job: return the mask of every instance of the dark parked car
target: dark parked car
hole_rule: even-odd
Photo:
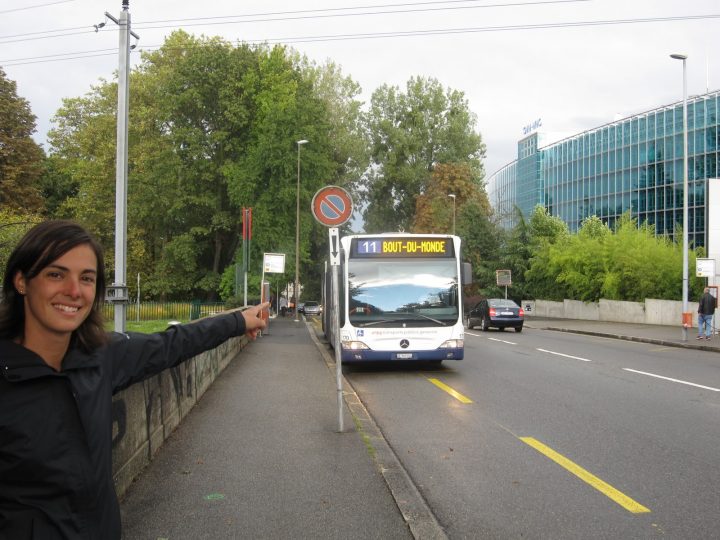
[[[483,331],[487,331],[491,326],[502,330],[507,327],[514,328],[516,332],[521,332],[523,327],[524,317],[524,310],[513,301],[506,299],[484,299],[477,304],[467,313],[467,328],[471,329],[478,325]]]
[[[316,301],[306,301],[301,311],[307,316],[313,315],[320,315],[322,311],[321,305]]]

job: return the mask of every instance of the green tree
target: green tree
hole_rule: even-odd
[[[36,214],[22,213],[4,208],[0,208],[0,273],[3,280],[4,274],[9,256],[24,234],[33,226],[42,221],[42,217]]]
[[[431,179],[424,193],[420,194],[416,197],[416,208],[414,213],[412,232],[452,233],[453,209],[455,212],[456,230],[458,220],[467,202],[475,202],[487,217],[491,212],[490,207],[485,191],[479,188],[470,165],[466,163],[443,163],[435,166],[431,174]],[[449,198],[450,193],[455,196],[454,202]]]
[[[115,115],[116,111],[117,87],[102,81],[83,97],[63,99],[63,104],[53,119],[54,126],[47,135],[50,144],[49,175],[45,179],[46,187],[51,189],[55,182],[67,188],[68,196],[62,200],[53,200],[54,216],[76,219],[93,232],[105,249],[107,270],[114,268],[114,250],[116,131]],[[129,248],[129,258],[132,253]]]
[[[262,252],[282,252],[294,263],[297,139],[311,140],[303,149],[301,195],[301,260],[303,285],[319,284],[321,264],[318,259],[327,241],[308,210],[313,192],[327,183],[347,183],[362,160],[362,134],[354,96],[358,87],[331,65],[316,67],[283,47],[233,46],[217,38],[198,38],[175,31],[158,51],[144,54],[142,64],[131,75],[128,211],[128,275],[142,274],[143,292],[153,297],[212,297],[220,291],[228,295],[228,282],[234,284],[235,264],[240,261],[241,208],[252,207],[254,220],[250,276],[261,274]],[[91,225],[108,249],[112,246],[114,206],[114,145],[116,85],[102,81],[86,97],[67,100],[56,118],[57,127],[52,134],[55,182],[68,188],[68,196],[58,209]],[[288,277],[294,274],[294,264],[288,268]],[[334,118],[344,110],[344,121]],[[70,177],[74,183],[62,183]]]
[[[529,268],[533,253],[531,242],[531,233],[529,225],[518,208],[514,208],[518,224],[511,230],[500,237],[501,242],[498,269],[511,269],[512,285],[511,293],[513,298],[519,300],[534,298],[533,294],[528,288],[525,276]],[[496,283],[494,273],[488,276],[492,283]]]
[[[466,290],[466,294],[473,295],[479,292],[487,292],[494,287],[494,272],[498,268],[497,263],[501,232],[492,219],[492,213],[486,193],[475,181],[471,167],[467,163],[437,164],[432,172],[431,180],[425,193],[417,197],[415,215],[412,231],[418,233],[448,233],[452,232],[453,210],[455,214],[455,232],[463,239],[463,260],[471,263],[475,281],[474,286]],[[448,194],[454,194],[454,200],[450,199]]]
[[[147,279],[150,290],[162,295],[182,293],[195,296],[203,294],[212,299],[219,286],[221,273],[234,256],[239,230],[240,208],[230,200],[225,167],[239,158],[242,141],[247,140],[247,127],[237,120],[243,99],[237,90],[237,75],[253,68],[253,52],[246,47],[235,48],[218,38],[198,39],[183,32],[174,32],[160,50],[145,57],[141,72],[145,79],[140,95],[143,99],[139,110],[162,135],[162,145],[154,143],[142,153],[153,159],[138,174],[138,188],[148,192],[160,188],[165,192],[162,212],[146,207],[142,222],[148,227],[162,231],[151,251],[155,255],[157,271]]]
[[[618,220],[614,230],[610,230],[598,217],[592,216],[584,221],[577,234],[568,234],[566,228],[556,222],[542,210],[537,209],[533,217],[535,221],[535,233],[531,266],[527,273],[529,283],[536,298],[559,300],[566,298],[587,301],[597,301],[602,298],[613,300],[636,301],[642,302],[647,298],[678,300],[681,296],[682,282],[681,278],[682,258],[681,248],[664,236],[656,237],[653,228],[646,224],[640,224],[627,213]],[[693,278],[690,282],[691,297],[699,296],[702,287],[701,280]],[[693,265],[696,255],[691,250],[689,264]]]
[[[569,236],[564,242],[556,244],[552,252],[550,272],[556,272],[558,281],[564,284],[570,298],[586,301],[595,301],[601,297],[606,278],[609,274],[607,254],[612,233],[608,227],[596,216],[592,216],[584,220],[577,234]]]
[[[64,209],[67,202],[78,195],[78,184],[72,176],[63,162],[57,155],[51,155],[45,160],[44,173],[39,181],[39,188],[45,204],[46,212],[48,216],[57,218],[68,217],[64,215]]]
[[[606,272],[601,293],[603,298],[633,301],[643,301],[647,298],[669,299],[677,300],[682,298],[682,248],[664,236],[655,236],[653,227],[646,224],[639,225],[627,211],[618,222],[613,235],[609,237],[610,241],[607,251]],[[700,293],[702,285],[696,280],[690,280],[691,297],[697,297]],[[693,267],[696,256],[692,250],[689,254],[689,266]]]
[[[555,246],[560,245],[567,241],[570,235],[567,225],[558,216],[551,216],[543,206],[537,205],[534,210],[529,221],[529,243],[532,253],[529,269],[524,273],[527,284],[527,292],[534,298],[540,298],[552,300],[561,300],[567,297],[567,288],[565,284],[558,280],[558,268],[552,264]]]
[[[503,232],[488,213],[482,201],[475,199],[462,206],[457,225],[457,232],[463,240],[463,260],[471,263],[475,282],[467,293],[480,294],[487,296],[497,296],[499,291],[496,285],[495,271],[504,267],[500,260],[500,249],[504,236]]]
[[[254,227],[253,258],[259,271],[263,251],[286,253],[286,278],[291,281],[295,271],[295,256],[296,202],[299,190],[300,208],[300,275],[306,294],[319,289],[322,265],[327,243],[323,228],[312,217],[310,206],[313,194],[321,187],[334,183],[342,185],[347,182],[348,170],[356,160],[352,158],[350,127],[332,118],[336,110],[357,108],[352,103],[353,85],[328,66],[331,73],[326,75],[323,67],[301,71],[298,66],[305,63],[279,46],[262,57],[258,65],[258,72],[252,79],[250,101],[254,116],[248,141],[240,158],[226,167],[230,197],[235,203],[254,207],[254,222],[262,225]],[[298,140],[302,139],[310,141],[301,150],[299,189],[298,184]],[[318,85],[322,87],[322,92],[315,92]],[[356,126],[353,132],[360,133]]]
[[[482,161],[485,151],[480,134],[475,131],[476,118],[469,110],[468,104],[462,92],[444,88],[436,79],[417,77],[409,79],[404,94],[396,87],[382,86],[373,93],[367,121],[367,128],[371,142],[371,166],[362,180],[365,227],[366,231],[375,232],[409,230],[415,218],[416,199],[428,191],[433,170],[438,163],[466,163],[471,170],[473,181],[480,185],[483,176]]]
[[[8,79],[4,71],[0,67],[0,203],[4,208],[25,212],[39,212],[45,210],[39,186],[39,180],[42,174],[44,154],[40,146],[31,138],[36,129],[36,117],[32,114],[28,101],[17,95],[17,86],[15,82]]]

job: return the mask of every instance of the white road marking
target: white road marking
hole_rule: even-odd
[[[717,392],[720,392],[720,389],[689,382],[659,375],[627,368],[622,368],[623,370],[644,375],[665,380],[678,383],[696,387]]]
[[[488,340],[490,340],[504,343],[513,345],[517,345],[517,343],[500,339],[496,338],[490,338],[489,336]]]
[[[569,358],[586,362],[591,362],[592,360],[575,356],[543,349],[539,348],[537,348],[538,351],[547,353],[560,356]]]

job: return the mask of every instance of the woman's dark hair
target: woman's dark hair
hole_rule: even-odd
[[[0,303],[0,338],[13,339],[23,335],[25,322],[24,299],[15,289],[14,279],[19,271],[27,281],[33,279],[46,267],[75,247],[87,244],[94,252],[97,260],[96,292],[92,308],[87,318],[73,333],[73,339],[76,345],[88,352],[102,345],[106,340],[102,310],[105,294],[105,283],[104,262],[102,248],[90,233],[77,223],[66,220],[50,220],[37,225],[28,231],[13,251],[8,260],[3,282],[3,294]]]

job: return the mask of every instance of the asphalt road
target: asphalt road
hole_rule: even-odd
[[[632,539],[657,538],[717,538],[720,513],[720,355],[714,353],[526,328],[522,333],[467,331],[465,360],[445,363],[440,368],[418,365],[358,367],[347,370],[346,375],[450,538]]]

